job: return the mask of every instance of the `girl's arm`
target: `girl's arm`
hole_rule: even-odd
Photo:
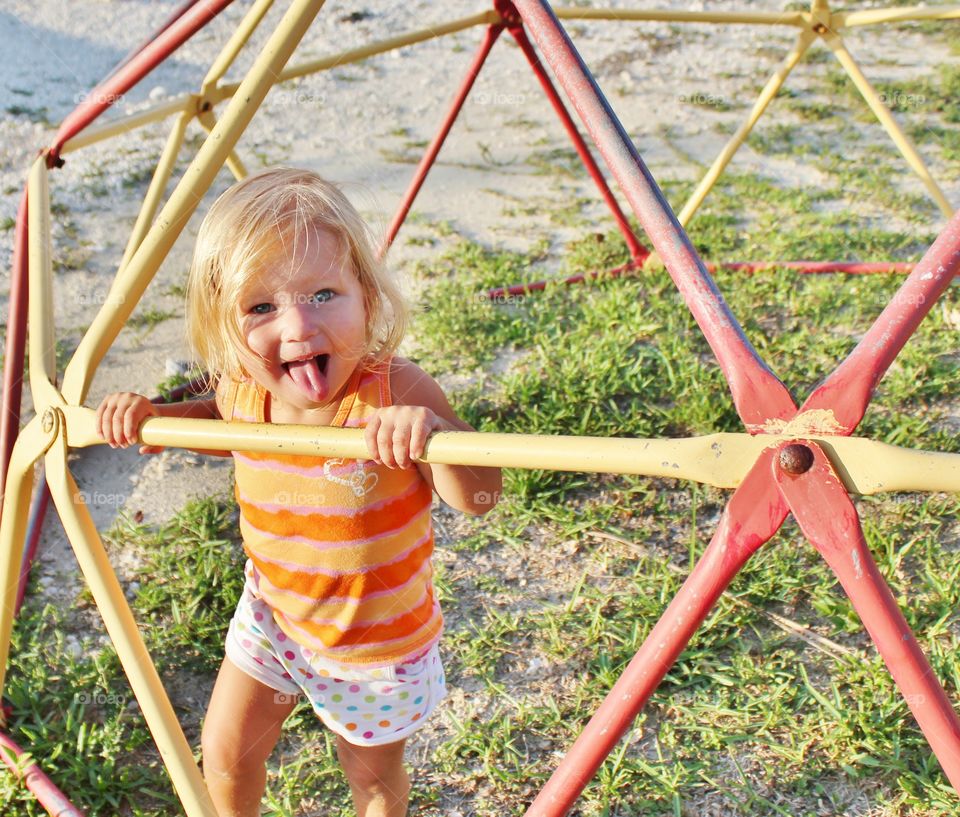
[[[457,417],[436,381],[411,361],[398,357],[393,360],[390,376],[393,405],[377,412],[368,422],[366,429],[366,442],[373,458],[389,467],[411,468],[415,465],[428,483],[447,504],[466,513],[483,514],[494,507],[503,488],[500,468],[433,464],[413,461],[423,453],[427,439],[434,431],[475,431],[470,425]]]
[[[140,424],[148,417],[155,416],[206,419],[221,419],[215,398],[169,403],[155,404],[142,395],[128,392],[111,394],[104,398],[97,410],[96,427],[99,435],[112,447],[125,447],[136,443]],[[219,456],[231,456],[229,451],[192,449],[198,453]],[[158,453],[164,449],[160,446],[141,445],[139,453]]]

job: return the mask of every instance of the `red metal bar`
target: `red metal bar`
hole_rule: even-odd
[[[568,285],[584,283],[588,280],[607,277],[616,278],[626,273],[639,269],[642,265],[633,261],[608,270],[593,271],[577,274],[561,279],[549,280],[541,280],[528,283],[495,288],[488,290],[486,294],[489,299],[495,301],[503,300],[509,296],[523,295],[531,292],[544,290],[548,284],[564,284]]]
[[[773,473],[782,494],[806,537],[822,555],[838,578],[898,686],[954,789],[960,791],[960,721],[902,614],[893,595],[879,571],[866,544],[855,508],[821,448],[812,442],[804,442],[814,455],[813,468],[799,475],[788,474],[774,462]]]
[[[6,338],[3,389],[3,411],[0,420],[0,513],[2,515],[2,499],[8,465],[19,430],[24,368],[29,285],[28,280],[28,248],[27,191],[24,187],[17,215],[12,263]]]
[[[786,503],[769,478],[773,451],[762,454],[726,506],[713,539],[683,585],[628,666],[527,811],[524,817],[561,817],[566,814],[608,754],[624,734],[730,582],[754,552],[778,530],[788,511]]]
[[[707,270],[712,273],[719,269],[751,273],[762,271],[782,269],[794,271],[804,274],[845,273],[852,274],[901,274],[911,272],[916,265],[912,263],[879,262],[874,263],[802,262],[733,262],[717,264],[705,263]],[[606,270],[591,271],[560,278],[547,280],[543,279],[531,282],[494,288],[487,291],[486,296],[493,301],[502,300],[508,296],[522,295],[531,292],[544,290],[548,284],[561,285],[571,285],[606,277],[617,278],[624,274],[641,268],[642,264],[634,262],[629,263]]]
[[[640,244],[602,174],[540,62],[523,30],[518,14],[510,0],[494,0],[494,7],[508,25],[508,29],[519,45],[557,114],[587,170],[597,185],[627,243],[632,259],[642,262],[650,252]],[[395,239],[466,100],[493,45],[505,26],[500,23],[489,27],[444,119],[438,132],[423,155],[412,180],[389,226],[385,240],[380,250],[381,256],[385,254]]]
[[[383,243],[379,251],[382,258],[391,246],[453,125],[457,118],[492,47],[503,30],[503,24],[493,24],[486,29],[484,37],[443,121],[439,130],[421,159],[413,178],[392,220]]]
[[[186,0],[169,15],[154,32],[128,52],[126,56],[101,80],[101,84],[112,77],[165,31],[169,28],[200,0]]]
[[[615,221],[627,245],[633,261],[642,263],[650,254],[649,250],[641,245],[588,148],[533,48],[520,22],[513,4],[507,0],[495,0],[494,5],[498,12],[504,17],[511,20],[507,30],[514,38],[527,59],[534,73],[573,144],[577,153],[599,190],[602,197],[611,211]]]
[[[760,430],[773,418],[787,420],[795,414],[795,407],[788,391],[753,348],[670,208],[665,198],[574,47],[545,0],[515,0],[516,7],[529,31],[566,92],[699,325],[718,360],[732,393],[735,407],[750,431]]]
[[[953,217],[852,352],[815,390],[802,406],[801,411],[827,409],[832,411],[839,430],[835,433],[850,434],[862,419],[877,384],[902,348],[943,291],[949,286],[960,266],[960,211]]]
[[[808,274],[840,273],[853,274],[909,274],[916,265],[912,262],[817,262],[809,261],[781,262],[774,261],[770,262],[728,262],[717,264],[706,264],[710,271],[721,269],[734,271],[753,272],[782,269]]]
[[[84,129],[115,101],[174,51],[185,41],[222,11],[233,0],[205,0],[205,2],[191,9],[118,71],[97,85],[74,110],[61,123],[48,154],[48,163],[51,167],[59,163],[59,155],[64,143]]]
[[[84,817],[84,813],[77,809],[21,747],[0,731],[0,759],[17,777],[21,779],[52,817]]]

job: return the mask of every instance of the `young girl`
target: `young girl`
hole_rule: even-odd
[[[404,742],[446,694],[437,646],[443,622],[432,584],[432,489],[450,506],[477,515],[495,505],[501,486],[500,469],[428,464],[417,461],[431,432],[473,430],[455,415],[438,384],[415,364],[393,354],[404,332],[406,311],[398,290],[376,258],[367,226],[339,189],[309,172],[282,168],[256,174],[231,187],[216,201],[201,225],[187,289],[187,328],[192,347],[211,373],[215,398],[156,406],[140,395],[122,392],[105,398],[97,410],[98,433],[113,447],[133,445],[143,419],[156,415],[364,428],[371,461],[232,451],[246,563],[244,590],[227,635],[224,658],[201,731],[204,774],[220,817],[258,816],[266,778],[265,764],[299,695],[307,697],[323,724],[336,733],[338,753],[360,817],[400,817],[406,813],[410,783],[402,763]],[[162,450],[142,445],[141,453]]]

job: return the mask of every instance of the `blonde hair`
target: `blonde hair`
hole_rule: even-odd
[[[374,239],[368,226],[340,189],[308,170],[280,167],[253,174],[227,189],[214,203],[200,226],[186,290],[186,328],[188,341],[194,355],[207,366],[210,378],[214,383],[222,374],[232,378],[243,376],[244,370],[237,350],[246,346],[238,322],[238,304],[246,287],[266,266],[276,245],[296,245],[298,237],[311,228],[327,230],[336,237],[341,253],[347,257],[362,288],[367,321],[364,365],[373,366],[391,356],[403,338],[408,318],[408,308],[402,294],[374,250]]]

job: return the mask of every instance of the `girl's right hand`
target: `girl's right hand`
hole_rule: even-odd
[[[95,424],[97,434],[113,448],[129,446],[137,442],[139,426],[144,419],[150,416],[161,416],[157,407],[144,396],[134,393],[112,393],[104,398],[97,410]],[[139,450],[140,454],[149,453],[158,453],[164,449],[160,446],[142,445]]]

